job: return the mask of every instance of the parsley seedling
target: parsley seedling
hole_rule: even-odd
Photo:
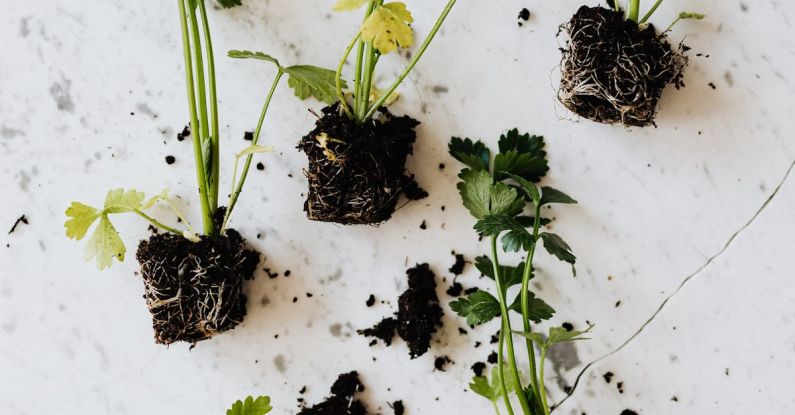
[[[231,214],[242,191],[254,154],[270,152],[272,148],[258,145],[261,130],[276,86],[286,73],[289,77],[288,83],[302,99],[313,96],[330,103],[335,98],[334,71],[303,65],[282,67],[277,60],[261,52],[231,51],[228,55],[233,58],[255,58],[276,64],[278,72],[265,101],[250,146],[236,154],[230,194],[221,221],[215,216],[220,209],[219,202],[220,145],[218,103],[213,48],[204,0],[178,0],[182,33],[186,83],[190,123],[203,224],[202,232],[197,232],[169,199],[168,190],[144,202],[144,193],[134,190],[115,189],[108,192],[103,208],[96,208],[74,201],[65,213],[69,218],[65,225],[67,237],[81,241],[95,222],[99,221],[86,247],[86,259],[94,260],[100,269],[111,267],[113,258],[123,261],[127,249],[110,219],[111,214],[135,213],[160,230],[179,235],[196,242],[203,236],[222,235],[227,231]],[[159,202],[165,202],[173,209],[186,228],[179,229],[165,224],[144,212]],[[240,5],[240,0],[220,0],[220,4],[225,8]],[[238,164],[244,158],[242,172],[238,179]]]
[[[238,400],[226,411],[226,415],[266,415],[272,411],[271,401],[270,397],[262,396],[255,398],[249,396],[244,400]]]
[[[584,332],[552,327],[546,337],[531,330],[531,323],[539,323],[552,317],[555,310],[530,290],[529,282],[535,276],[534,259],[537,245],[541,244],[549,254],[571,265],[572,274],[576,275],[575,265],[576,259],[569,246],[559,235],[542,230],[550,221],[541,216],[541,208],[551,204],[572,204],[577,202],[564,193],[551,187],[535,184],[547,174],[548,166],[543,137],[520,133],[514,128],[499,139],[499,152],[493,158],[490,151],[481,141],[453,138],[449,145],[449,153],[467,166],[459,175],[460,181],[457,186],[464,205],[477,221],[474,227],[478,234],[490,239],[491,255],[477,257],[474,264],[480,272],[495,282],[496,297],[487,291],[479,290],[466,297],[451,302],[450,307],[470,325],[479,325],[499,317],[501,321],[498,345],[498,360],[490,379],[477,375],[469,386],[474,392],[490,400],[498,414],[497,400],[502,399],[509,414],[515,413],[509,394],[514,393],[524,415],[549,414],[544,378],[544,364],[548,349],[557,343],[583,339]],[[524,336],[529,362],[530,381],[528,387],[523,386],[516,358],[516,351],[513,340],[513,335]],[[525,260],[516,266],[503,265],[499,259],[499,244],[504,252],[524,252]],[[509,315],[510,310],[522,314],[523,330],[513,330]],[[513,288],[520,288],[512,302],[508,297]],[[533,213],[529,216],[524,214],[528,206]],[[540,357],[536,360],[536,346],[540,351]]]

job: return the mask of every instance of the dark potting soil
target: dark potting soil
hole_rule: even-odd
[[[225,236],[214,236],[204,237],[198,242],[194,243],[181,236],[170,234],[156,234],[138,244],[136,257],[140,264],[145,286],[144,298],[152,315],[156,342],[167,345],[179,341],[194,343],[232,329],[244,319],[246,312],[246,296],[242,293],[243,281],[252,279],[260,259],[259,253],[247,248],[245,241],[237,231],[228,229]]]
[[[435,275],[430,269],[428,264],[419,264],[407,271],[409,288],[398,297],[398,311],[394,317],[387,317],[370,329],[360,330],[360,334],[381,339],[389,346],[395,332],[408,343],[411,359],[422,355],[428,351],[432,336],[442,324],[443,311],[439,304],[436,288]]]
[[[454,297],[458,297],[462,294],[463,290],[463,285],[457,282],[454,282],[447,290],[446,292],[449,296]]]
[[[620,415],[638,415],[638,413],[632,410],[628,409],[624,409],[621,413]]]
[[[361,382],[356,371],[341,374],[331,387],[331,395],[322,402],[310,407],[302,408],[298,415],[367,415],[366,409],[360,401],[354,399],[356,394],[366,389]]]
[[[397,400],[399,401],[395,401],[392,405],[392,408],[395,415],[404,415],[405,411],[404,405],[402,401],[403,400]]]
[[[309,183],[309,189],[304,207],[309,219],[346,224],[377,224],[389,219],[394,212],[400,193],[405,193],[411,198],[420,198],[428,195],[415,184],[413,176],[406,172],[405,165],[408,155],[412,154],[416,135],[414,129],[420,123],[409,116],[396,117],[384,108],[372,119],[358,126],[342,112],[338,103],[323,109],[313,131],[302,138],[297,147],[308,156],[309,165],[305,173]]]
[[[580,116],[597,122],[609,124],[621,123],[626,126],[653,126],[658,102],[665,87],[672,83],[677,89],[684,86],[682,73],[688,62],[683,44],[676,49],[669,43],[665,34],[657,34],[655,27],[650,24],[641,28],[633,21],[625,19],[623,12],[600,7],[582,6],[570,20],[561,26],[561,31],[568,34],[569,39],[562,51],[561,71],[562,75],[558,98],[563,105]]]
[[[448,271],[456,276],[461,275],[464,269],[466,263],[465,259],[463,255],[453,252],[451,253],[455,258],[455,263],[450,267]]]
[[[473,364],[471,368],[475,376],[483,376],[483,373],[486,368],[486,364],[483,362],[477,362]]]

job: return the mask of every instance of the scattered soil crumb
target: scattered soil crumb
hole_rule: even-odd
[[[460,283],[456,282],[454,282],[447,290],[446,292],[449,296],[454,297],[459,297],[463,291],[463,287]]]
[[[498,356],[497,352],[493,352],[488,356],[487,361],[488,363],[492,364],[496,364],[498,360]]]
[[[475,376],[483,376],[483,373],[487,365],[483,362],[477,362],[473,364],[471,368]]]
[[[639,414],[635,411],[628,409],[624,409],[621,413],[620,415],[637,415]]]
[[[167,155],[165,158],[166,163],[169,165],[171,165],[175,163],[175,157],[172,155]]]
[[[610,383],[614,375],[612,372],[606,372],[603,376],[603,377],[606,382],[606,383]]]
[[[392,408],[394,412],[395,415],[404,415],[405,411],[404,405],[402,401],[398,400],[399,401],[395,401],[392,405]]]
[[[367,415],[367,410],[359,400],[355,399],[355,395],[360,392],[364,391],[365,386],[360,382],[357,371],[341,374],[331,387],[331,395],[326,400],[311,407],[302,408],[298,415]]]
[[[256,166],[257,170],[262,171],[266,168],[262,162],[258,162]]]
[[[519,12],[518,16],[518,20],[519,18],[518,24],[520,27],[529,20],[529,19],[531,15],[530,11],[526,8],[524,8]]]
[[[182,132],[177,134],[177,139],[178,141],[182,141],[186,138],[190,136],[190,130],[189,126],[186,125],[183,130]]]
[[[571,323],[567,322],[565,322],[560,326],[563,328],[568,332],[571,332],[574,328],[574,327]]]
[[[246,131],[248,132],[245,132],[243,137],[245,141],[253,141],[253,136],[254,136],[253,132]]]
[[[366,303],[367,307],[372,307],[375,303],[375,297],[372,293],[367,300]]]
[[[455,257],[455,263],[449,268],[449,272],[457,276],[462,274],[466,263],[464,256],[462,254],[458,254],[454,252],[454,251],[450,253]]]
[[[434,361],[434,365],[435,369],[444,372],[447,364],[452,363],[452,360],[447,356],[439,356],[441,357],[436,357]]]
[[[419,227],[421,228],[419,229],[426,230],[427,228],[427,224],[425,220],[423,220]]]
[[[439,304],[434,273],[430,270],[429,265],[425,262],[407,270],[408,284],[409,288],[398,298],[398,311],[394,317],[387,317],[372,328],[358,331],[362,335],[381,339],[389,346],[395,331],[409,345],[410,355],[412,359],[422,355],[429,349],[432,336],[442,324],[443,311]]]

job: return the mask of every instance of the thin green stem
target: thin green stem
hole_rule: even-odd
[[[212,218],[212,213],[208,198],[206,176],[202,150],[202,146],[196,106],[196,96],[194,87],[193,70],[193,63],[191,47],[189,23],[188,22],[187,13],[190,9],[187,0],[178,0],[179,5],[182,31],[184,60],[185,66],[187,94],[193,142],[195,162],[204,229],[204,233],[208,235],[214,233],[214,226]]]
[[[682,17],[677,17],[666,29],[666,30],[662,32],[664,34],[668,32],[681,20],[682,20]]]
[[[498,336],[498,367],[497,366],[500,384],[504,393],[503,394],[503,400],[509,415],[514,415],[514,413],[510,398],[507,392],[508,389],[505,380],[504,371],[505,367],[504,362],[504,347],[505,335],[504,331],[501,325],[501,329]]]
[[[549,415],[550,411],[549,406],[547,401],[547,397],[544,379],[544,370],[547,348],[543,347],[541,351],[540,362],[540,385],[539,385],[541,393],[542,402],[545,413],[545,415]]]
[[[523,391],[520,374],[516,363],[510,318],[506,301],[506,289],[503,285],[497,250],[497,235],[491,236],[491,246],[493,263],[493,267],[498,294],[498,299],[500,304],[502,325],[501,332],[505,332],[505,340],[507,344],[507,352],[510,366],[513,376],[513,380],[516,393],[524,414],[531,414],[529,403]]]
[[[521,289],[521,308],[523,319],[523,329],[527,334],[531,331],[529,315],[529,281],[533,274],[534,269],[533,265],[534,255],[540,227],[540,206],[536,206],[533,230],[533,244],[530,248],[526,259]],[[531,386],[536,397],[540,400],[539,382],[537,372],[535,356],[535,347],[533,343],[529,338],[525,338],[526,345],[529,361],[531,376]]]
[[[495,411],[496,415],[500,415],[500,412],[496,402],[496,399],[495,401],[491,401],[493,408]]]
[[[653,6],[651,8],[642,18],[639,23],[645,23],[653,14],[661,4],[664,0],[657,0]]]
[[[363,65],[362,80],[360,94],[357,98],[356,101],[357,106],[355,112],[357,122],[364,120],[368,105],[371,91],[374,68],[375,50],[371,42],[365,42],[365,49],[364,53],[365,57]]]
[[[202,21],[209,85],[209,101],[211,117],[210,121],[211,125],[210,136],[212,150],[211,155],[211,171],[209,175],[209,182],[208,197],[210,206],[214,211],[218,206],[218,199],[220,175],[220,148],[219,125],[218,106],[214,55],[209,24],[205,7],[204,1],[200,0],[197,2]]]
[[[161,229],[178,235],[183,235],[182,231],[180,231],[174,228],[164,224],[148,215],[142,211],[137,209],[133,209],[133,212],[137,214],[148,221],[156,227]]]
[[[249,154],[246,158],[240,179],[235,186],[235,176],[232,182],[234,186],[230,196],[222,227],[222,233],[227,227],[231,213],[235,206],[244,184],[246,180],[252,159],[253,154]],[[260,115],[252,140],[252,145],[257,145],[267,112],[277,86],[284,74],[283,68],[279,67],[278,72],[271,86]],[[239,159],[235,160],[235,175],[236,177],[237,166]]]
[[[353,119],[353,115],[342,90],[342,72],[344,65],[352,50],[361,37],[361,32],[359,32],[349,44],[344,55],[339,64],[335,76],[335,82],[337,95],[341,106],[348,117]]]
[[[428,36],[422,44],[417,52],[404,70],[395,82],[386,90],[376,102],[371,105],[362,119],[366,119],[372,117],[374,113],[378,110],[404,80],[416,65],[419,60],[423,55],[455,4],[457,0],[449,0],[446,6]]]
[[[208,117],[205,72],[204,64],[198,20],[194,9],[190,9],[189,17],[191,26],[192,36],[191,34],[193,51],[195,78],[195,86],[197,94],[197,101],[199,128],[198,132],[202,142],[202,148],[205,148],[210,135]],[[207,196],[209,205],[212,213],[214,214],[216,207],[211,203],[210,192],[211,194],[210,177],[210,172],[206,171],[207,167],[207,160],[205,160],[205,180],[207,188]],[[208,155],[204,154],[205,158]]]
[[[360,40],[358,45],[356,65],[355,68],[355,84],[353,110],[354,114],[353,119],[358,119],[358,117],[364,92],[365,62],[365,57],[369,57],[370,53],[368,50],[368,43],[363,40]],[[365,11],[362,22],[364,24],[373,12],[378,4],[378,0],[370,0],[370,1]],[[365,95],[369,96],[369,92]]]
[[[639,17],[640,0],[630,0],[628,10],[627,19],[630,20],[637,22]]]

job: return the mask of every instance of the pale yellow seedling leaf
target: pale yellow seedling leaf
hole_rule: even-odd
[[[377,88],[372,88],[371,93],[369,98],[371,104],[379,100],[385,91]],[[382,106],[389,106],[400,98],[400,93],[396,91],[387,97]]]
[[[328,144],[330,140],[335,141],[332,139],[324,132],[317,136],[316,135],[316,139],[323,150],[324,155],[328,160],[333,162],[337,160],[336,154],[328,148]]]
[[[102,214],[99,223],[96,228],[85,249],[85,258],[88,262],[94,260],[97,266],[101,270],[111,266],[114,258],[121,262],[124,260],[126,249],[117,231],[108,218],[106,214]]]
[[[72,239],[80,240],[84,237],[91,226],[101,214],[99,210],[90,206],[77,202],[72,202],[71,204],[65,213],[70,219],[67,220],[64,225],[66,232],[66,236]]]
[[[394,51],[399,47],[407,48],[413,44],[413,32],[409,24],[413,22],[413,18],[411,13],[403,2],[391,2],[378,7],[367,19],[362,26],[362,37],[367,41],[371,41],[374,47],[378,49],[382,54],[387,54]]]
[[[268,146],[256,145],[256,144],[248,147],[243,150],[237,154],[238,158],[259,153],[268,153],[273,152],[273,147]]]
[[[335,11],[349,11],[357,9],[368,3],[369,0],[338,0],[333,9]]]
[[[126,191],[120,188],[109,191],[105,200],[104,211],[107,213],[117,213],[128,212],[136,210],[140,210],[144,202],[145,196],[143,192],[139,192],[133,189]]]

